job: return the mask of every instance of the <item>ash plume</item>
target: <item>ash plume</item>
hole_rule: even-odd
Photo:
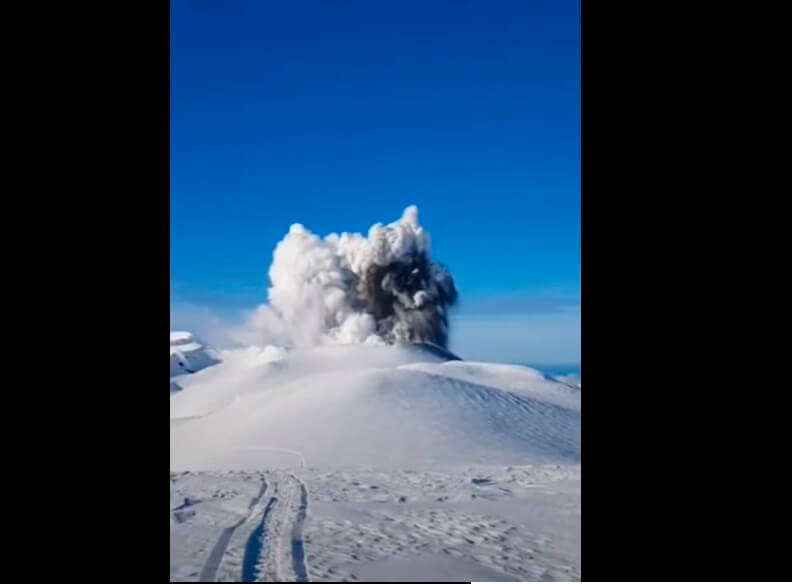
[[[431,259],[428,234],[419,223],[417,208],[412,206],[405,209],[401,219],[388,225],[374,224],[367,235],[343,233],[320,238],[299,224],[292,225],[288,233],[276,247],[270,271],[269,304],[283,320],[296,345],[310,345],[332,342],[350,343],[375,342],[392,344],[429,343],[445,348],[448,342],[448,311],[458,297],[451,272]]]

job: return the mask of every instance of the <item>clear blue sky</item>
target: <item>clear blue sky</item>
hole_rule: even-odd
[[[578,361],[579,349],[580,222],[580,1],[348,1],[171,1],[171,291],[173,303],[187,303],[221,312],[255,305],[265,299],[271,250],[295,221],[322,235],[334,231],[366,231],[372,223],[396,220],[405,206],[415,203],[431,236],[434,257],[450,266],[463,299],[458,318],[489,319],[489,328],[505,317],[524,326],[526,340],[537,334],[535,319],[563,322],[555,354],[540,346],[547,335],[517,350],[528,362]],[[474,348],[476,334],[465,340]],[[522,338],[516,323],[515,342]]]

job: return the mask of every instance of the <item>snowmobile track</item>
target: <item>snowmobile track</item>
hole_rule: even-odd
[[[241,577],[241,581],[310,582],[305,556],[303,536],[303,528],[308,506],[308,492],[303,482],[291,473],[274,472],[269,474],[273,493],[263,515],[261,523],[251,535],[246,545]]]
[[[236,523],[224,529],[209,556],[199,576],[199,581],[204,582],[214,582],[216,578],[218,569],[225,554],[228,545],[236,529],[251,518],[256,506],[268,489],[268,485],[266,480],[262,480],[262,485],[260,490],[256,497],[250,502],[248,509],[248,514]]]

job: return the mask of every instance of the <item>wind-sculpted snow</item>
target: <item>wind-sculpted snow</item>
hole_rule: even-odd
[[[333,346],[297,353],[275,362],[262,361],[254,351],[228,352],[222,364],[180,380],[184,389],[171,398],[171,469],[256,469],[276,467],[294,468],[300,458],[307,464],[331,467],[367,466],[383,468],[431,468],[470,464],[525,464],[555,461],[574,464],[580,459],[580,392],[526,368],[511,370],[496,366],[443,361],[429,354],[390,346]]]
[[[575,581],[580,579],[580,388],[526,367],[454,360],[445,350],[426,350],[420,347],[362,343],[325,345],[290,351],[269,347],[223,351],[216,365],[172,378],[170,406],[171,510],[171,581]]]

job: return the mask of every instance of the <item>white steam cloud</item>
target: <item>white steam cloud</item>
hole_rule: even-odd
[[[288,233],[275,249],[270,270],[269,303],[294,344],[301,346],[329,343],[356,343],[369,342],[395,344],[423,342],[446,347],[448,339],[448,308],[456,302],[457,294],[450,271],[431,260],[428,233],[419,225],[417,207],[411,206],[405,210],[401,219],[386,226],[375,224],[370,229],[367,237],[360,234],[334,233],[321,238],[299,224],[292,225]],[[262,321],[269,321],[272,315],[262,310],[256,316]]]

